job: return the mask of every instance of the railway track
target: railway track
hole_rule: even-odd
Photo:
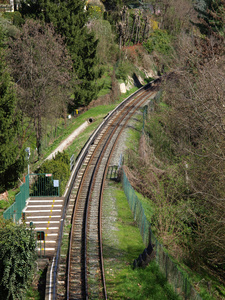
[[[77,162],[74,173],[74,183],[72,179],[68,188],[68,200],[65,209],[65,215],[62,219],[67,216],[67,220],[71,218],[71,229],[69,237],[69,247],[67,259],[59,257],[60,251],[60,236],[59,238],[57,255],[52,264],[52,282],[49,291],[49,299],[107,299],[107,294],[104,276],[104,267],[102,251],[101,224],[101,212],[104,184],[108,167],[114,148],[123,129],[133,114],[151,98],[155,92],[151,84],[149,84],[128,98],[116,109],[109,115],[96,131],[81,153]],[[57,286],[59,283],[63,286],[58,293]]]

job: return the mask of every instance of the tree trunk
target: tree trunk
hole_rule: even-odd
[[[42,118],[41,111],[40,102],[38,103],[37,116],[37,129],[36,136],[37,142],[36,140],[37,144],[37,148],[38,158],[39,160],[41,156],[41,147],[42,131],[42,123],[41,125]]]
[[[132,32],[131,31],[130,41],[132,41],[134,33],[134,30],[136,22],[137,15],[135,14],[133,21]]]

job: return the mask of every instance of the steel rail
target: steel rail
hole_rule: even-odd
[[[85,211],[84,237],[88,236],[87,235],[87,227],[88,219],[87,221],[88,213],[87,209],[88,210],[91,194],[92,189],[93,187],[95,174],[100,162],[102,159],[102,155],[104,152],[110,140],[112,135],[113,135],[117,128],[120,124],[121,120],[117,121],[117,126],[112,130],[105,143],[105,144],[101,150],[101,153],[97,155],[99,155],[96,163],[91,177],[87,195],[86,200],[85,208],[86,212]],[[87,242],[85,238],[84,243],[84,254],[83,258],[84,262],[84,274],[83,279],[85,288],[84,289],[84,299],[88,299],[88,288],[87,269],[87,265],[86,261],[87,257],[86,258],[87,250]],[[130,106],[127,112],[127,109],[125,115],[127,114],[133,109],[137,102],[140,102],[140,98],[134,101],[136,102]],[[141,96],[145,99],[142,101],[146,101],[146,94],[143,96]],[[122,115],[124,116],[120,117],[122,120],[126,116]],[[70,294],[68,290],[67,295]],[[102,265],[101,263],[100,261],[100,265]],[[72,228],[71,231],[72,233]],[[71,244],[72,246],[72,241]]]
[[[126,104],[130,99],[131,98],[140,93],[140,91],[145,90],[151,88],[151,85],[157,82],[159,80],[156,80],[149,83],[138,90],[131,95],[118,105],[112,112],[108,114],[102,123],[101,123],[88,140],[78,156],[77,161],[69,179],[65,192],[63,196],[65,197],[64,206],[61,222],[60,227],[59,235],[58,239],[56,256],[54,257],[52,262],[50,275],[52,278],[52,272],[53,274],[53,279],[49,286],[49,299],[51,299],[56,300],[57,274],[58,266],[59,262],[60,250],[62,239],[62,235],[64,223],[65,216],[68,203],[70,194],[71,193],[73,184],[80,168],[84,160],[89,148],[94,142],[103,127],[116,112],[119,108]]]
[[[70,235],[70,244],[69,249],[73,248],[72,247],[73,241],[73,233],[75,221],[75,217],[77,208],[77,202],[76,202],[73,213],[72,224]],[[83,296],[84,299],[87,299],[88,295],[87,288],[87,280],[86,273],[85,271],[83,275],[84,285],[85,287],[83,291],[84,295]],[[69,299],[69,290],[70,272],[70,268],[68,265],[67,273],[67,299]],[[84,263],[85,264],[84,269],[87,270],[86,259],[86,240],[84,243],[84,255],[83,259]],[[86,172],[85,174],[84,172],[83,179],[80,185],[81,185],[78,192],[77,199],[79,199],[81,191],[81,188],[83,184],[83,182],[86,176]],[[69,266],[70,265],[71,259],[71,250],[69,250],[68,257],[68,264]],[[86,218],[85,224],[87,224],[87,213],[85,213],[85,220]],[[85,206],[85,210],[87,209],[88,205],[87,200],[86,202]],[[86,233],[87,229],[84,229],[84,234],[82,235],[86,236]],[[92,153],[92,157],[97,150],[97,146],[93,154]],[[110,129],[108,128],[106,132]],[[93,180],[93,175],[92,178],[91,180]],[[90,188],[89,191],[88,193],[90,193]],[[95,169],[93,172],[94,173]]]
[[[72,226],[70,234],[70,249],[72,246],[72,239],[73,241],[72,235],[74,228],[74,220],[75,212],[77,208],[77,202],[75,205],[75,208],[73,212],[72,222]],[[114,114],[115,113],[119,110],[117,109],[123,108],[123,106],[125,106],[128,101],[128,99],[125,99],[125,101],[119,105],[116,109],[114,109],[113,113],[110,114],[107,118],[109,121],[109,118],[111,119]],[[70,269],[68,266],[67,273],[67,299],[69,299],[69,283],[70,273]],[[140,94],[142,92],[143,88],[142,87],[139,91],[139,93],[135,92],[132,96],[129,97],[129,100],[135,96],[136,94]],[[68,261],[70,265],[71,257],[71,253],[69,250],[68,257]],[[104,126],[102,126],[107,124],[107,122],[104,122],[99,126],[101,129],[102,130]],[[86,152],[84,157],[86,156],[87,150]],[[84,159],[85,158],[83,158],[82,163]],[[77,192],[80,193],[80,192],[81,191]],[[79,196],[80,195],[76,196],[79,197]],[[92,143],[93,145],[93,142]],[[90,145],[89,146],[90,148]],[[81,164],[80,165],[81,167]],[[111,118],[110,117],[111,116]]]

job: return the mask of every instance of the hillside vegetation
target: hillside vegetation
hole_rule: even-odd
[[[133,53],[120,47],[125,46],[124,42],[119,46],[120,37],[117,24],[121,18],[119,9],[106,11],[102,3],[90,3],[85,10],[83,1],[60,2],[60,6],[53,1],[38,1],[22,1],[18,11],[11,13],[5,13],[0,16],[1,81],[5,83],[1,90],[1,111],[2,117],[1,134],[3,138],[0,159],[3,163],[0,172],[0,192],[3,192],[16,184],[24,169],[25,163],[25,147],[31,147],[31,163],[42,158],[47,139],[51,144],[58,135],[58,128],[66,127],[68,114],[75,115],[78,108],[80,112],[86,109],[89,104],[99,98],[98,104],[113,103],[119,96],[119,89],[118,82],[126,81],[129,74],[131,82],[134,73],[143,79],[148,76],[148,70],[152,69],[153,64],[143,46],[139,45]],[[127,46],[148,40],[150,28],[136,41],[132,38]],[[134,13],[129,16],[133,29],[133,36],[138,33],[139,28]],[[3,105],[5,100],[11,97],[11,103],[9,108]],[[142,26],[147,23],[143,21]],[[16,147],[16,151],[12,150]]]
[[[225,86],[224,35],[225,13],[224,1],[199,1],[194,5],[188,1],[178,2],[169,0],[167,11],[162,19],[160,33],[154,30],[147,43],[147,49],[157,57],[164,67],[164,73],[161,89],[161,97],[154,107],[154,112],[149,112],[149,117],[145,127],[145,135],[140,139],[139,149],[128,151],[127,162],[130,178],[134,187],[149,199],[149,205],[153,208],[154,213],[150,220],[156,233],[170,253],[182,264],[186,266],[190,276],[198,289],[199,282],[203,283],[213,298],[224,299],[225,258],[224,185],[224,94]],[[170,36],[169,49],[167,47],[168,42],[161,43],[162,36]],[[184,10],[181,15],[181,4]]]

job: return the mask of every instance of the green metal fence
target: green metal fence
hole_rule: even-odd
[[[3,213],[3,217],[6,219],[12,219],[14,223],[19,221],[19,220],[22,216],[23,209],[24,209],[26,205],[26,201],[30,196],[34,197],[45,196],[59,196],[59,180],[54,180],[52,174],[30,174],[25,177],[25,183],[23,183],[20,187],[20,192],[16,195],[15,200],[15,202]]]
[[[156,260],[161,270],[165,275],[168,281],[174,288],[175,292],[183,298],[183,299],[198,300],[202,299],[190,283],[188,279],[187,274],[179,268],[177,264],[172,260],[163,247],[159,242],[151,230],[151,224],[147,219],[141,202],[136,195],[134,190],[129,182],[124,170],[122,172],[122,182],[124,191],[128,200],[128,202],[134,216],[134,218],[137,223],[141,233],[143,241],[147,247],[149,242],[149,238],[151,235],[151,241],[154,245],[154,250],[156,254]]]
[[[51,196],[59,196],[59,180],[54,180],[53,176],[51,173],[47,174],[43,173],[44,174],[30,174],[29,184],[30,196],[33,197],[38,197],[42,196],[46,197]]]
[[[23,183],[20,187],[20,192],[16,195],[15,200],[15,202],[3,213],[3,217],[6,219],[13,219],[14,222],[16,222],[21,218],[23,209],[26,205],[26,201],[29,197],[29,176],[28,174],[25,178],[25,183]]]

